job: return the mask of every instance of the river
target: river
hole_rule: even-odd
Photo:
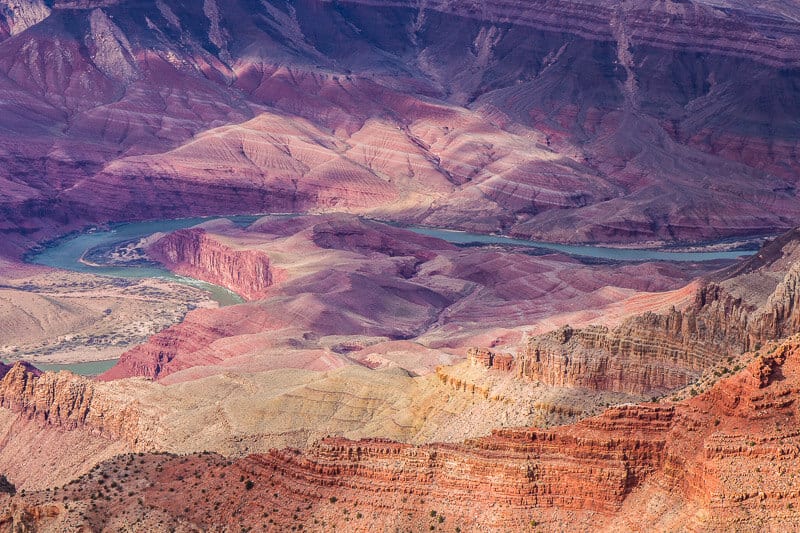
[[[168,232],[186,228],[221,217],[191,218],[116,224],[111,225],[109,230],[91,230],[77,234],[71,234],[52,242],[43,249],[27,258],[29,262],[72,271],[82,272],[105,276],[130,279],[157,278],[173,281],[200,288],[210,293],[211,297],[222,306],[232,305],[244,302],[242,298],[226,288],[191,278],[177,275],[162,267],[155,265],[131,266],[99,265],[82,261],[85,255],[95,249],[138,239],[160,232]],[[226,217],[239,224],[250,224],[258,218],[254,216],[243,216],[239,217]]]
[[[469,233],[461,231],[422,227],[412,227],[411,230],[419,234],[435,237],[456,244],[464,245],[471,244],[502,244],[551,250],[571,255],[601,259],[631,262],[653,261],[696,262],[719,260],[734,260],[744,256],[752,255],[756,252],[752,250],[693,252],[682,252],[659,249],[616,248],[588,245],[571,245],[525,240],[502,236]]]
[[[176,275],[161,267],[154,265],[133,266],[97,265],[80,260],[92,250],[142,238],[157,232],[168,232],[189,227],[218,218],[227,218],[238,225],[245,226],[257,220],[257,215],[242,216],[191,218],[115,224],[107,230],[93,230],[67,236],[57,240],[28,258],[30,262],[68,270],[129,279],[161,278],[207,289],[221,305],[230,305],[243,302],[241,298],[227,289],[194,279]],[[754,254],[753,250],[680,252],[661,249],[616,248],[587,245],[570,245],[526,240],[494,235],[479,234],[436,228],[410,227],[406,229],[420,234],[435,237],[458,245],[475,244],[502,244],[551,250],[571,255],[610,260],[635,262],[646,261],[683,261],[696,262],[718,260],[731,260]]]
[[[128,279],[157,278],[173,281],[197,287],[209,292],[212,298],[222,306],[238,304],[244,302],[242,298],[225,288],[191,278],[176,275],[165,268],[150,264],[139,266],[123,266],[108,264],[96,264],[82,260],[90,251],[136,240],[160,232],[168,232],[189,227],[218,218],[226,218],[238,225],[245,226],[257,220],[260,216],[239,216],[192,218],[114,224],[107,230],[90,230],[82,233],[68,235],[51,243],[38,252],[29,256],[27,260],[34,263],[67,270]],[[754,251],[740,251],[678,252],[654,249],[623,249],[585,245],[568,245],[524,240],[494,235],[487,235],[435,228],[409,227],[408,229],[419,234],[439,238],[458,245],[477,244],[502,244],[551,250],[577,256],[609,260],[637,262],[642,261],[691,261],[732,260],[743,256],[752,255]],[[85,375],[96,375],[113,366],[115,360],[66,364],[37,364],[40,369],[49,371],[68,370]]]

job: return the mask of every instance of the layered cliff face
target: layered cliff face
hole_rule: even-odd
[[[225,287],[249,300],[256,300],[264,297],[268,288],[274,282],[268,255],[257,250],[238,250],[215,239],[201,229],[189,229],[174,232],[160,239],[148,248],[148,255],[161,262],[176,273],[199,279]]]
[[[104,388],[87,379],[78,378],[70,373],[42,373],[22,363],[17,363],[8,369],[0,382],[0,406],[23,415],[38,422],[67,430],[87,427],[99,436],[112,440],[135,436],[139,419],[137,410],[131,405],[120,404],[109,396]]]
[[[2,230],[11,233],[2,253],[15,255],[34,240],[98,221],[236,212],[303,211],[322,209],[368,212],[389,218],[566,241],[632,242],[717,239],[722,236],[763,234],[790,227],[800,218],[796,193],[798,126],[798,12],[787,4],[723,2],[663,2],[587,3],[580,1],[501,2],[477,7],[471,2],[314,1],[297,4],[228,0],[191,4],[169,1],[49,2],[28,0],[4,4],[0,14],[0,89],[9,96],[2,104]]]
[[[160,455],[123,456],[104,464],[53,496],[49,491],[4,498],[3,523],[8,527],[25,523],[54,530],[68,523],[96,528],[123,523],[145,526],[161,521],[160,529],[179,523],[202,529],[229,528],[263,523],[265,528],[314,527],[372,531],[379,530],[444,528],[461,530],[522,529],[595,531],[695,529],[713,531],[756,529],[766,524],[785,531],[800,527],[800,482],[791,474],[800,466],[796,396],[800,388],[800,339],[794,338],[749,355],[749,364],[739,373],[718,383],[695,398],[683,402],[617,406],[580,423],[551,430],[505,429],[459,444],[406,445],[381,439],[355,441],[328,437],[304,452],[290,449],[250,456],[233,462],[208,454],[180,457]],[[117,486],[104,486],[111,475]],[[109,492],[110,498],[92,498]]]
[[[556,385],[660,395],[685,386],[695,380],[706,370],[726,361],[730,363],[742,353],[771,340],[782,338],[800,331],[798,279],[797,231],[792,231],[767,244],[754,256],[743,263],[715,275],[698,289],[691,305],[662,314],[650,312],[631,318],[614,328],[600,326],[578,329],[567,326],[548,334],[532,338],[518,355],[516,369],[517,375]]]
[[[42,373],[24,362],[0,368],[0,433],[3,443],[0,456],[3,471],[21,488],[41,488],[62,484],[87,471],[99,462],[123,452],[138,448],[137,443],[142,418],[134,400],[126,395],[110,395],[106,387],[68,373]]]
[[[0,382],[0,435],[4,445],[0,451],[0,468],[19,488],[29,490],[61,485],[88,471],[92,466],[119,453],[165,451],[184,454],[207,450],[236,457],[289,446],[304,448],[329,435],[352,438],[381,437],[411,443],[454,442],[488,433],[492,428],[565,423],[598,411],[596,405],[629,401],[637,398],[616,394],[569,394],[556,388],[521,386],[519,382],[461,366],[442,367],[437,375],[413,376],[400,369],[373,370],[352,364],[326,373],[286,368],[263,372],[228,372],[183,383],[163,385],[140,380],[120,380],[105,384],[65,372],[55,374],[34,372],[17,363]]]

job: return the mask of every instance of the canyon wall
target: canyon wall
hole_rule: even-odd
[[[22,363],[15,363],[0,380],[0,406],[23,415],[27,418],[62,430],[72,430],[80,428],[86,428],[99,437],[114,440],[128,438],[134,443],[139,424],[139,414],[134,402],[112,397],[105,390],[103,386],[89,379],[77,377],[69,372],[47,373],[33,372]]]
[[[614,328],[599,326],[576,329],[566,326],[547,334],[533,337],[517,355],[515,369],[518,376],[560,386],[572,386],[647,395],[661,395],[694,382],[706,369],[732,361],[741,354],[771,340],[783,338],[800,331],[800,293],[798,289],[797,232],[790,233],[768,244],[753,257],[706,282],[699,288],[691,305],[662,314],[649,312],[631,318]]]
[[[9,237],[0,242],[2,254],[18,257],[34,243],[89,224],[134,219],[238,213],[295,212],[324,209],[368,213],[390,219],[565,242],[702,241],[737,235],[761,235],[794,226],[800,218],[797,201],[799,36],[797,6],[781,3],[636,0],[624,3],[551,0],[494,2],[487,6],[468,1],[379,1],[305,2],[286,7],[283,1],[216,0],[212,3],[87,1],[49,2],[29,1],[4,4],[0,12],[0,91],[11,96],[1,103],[0,230]]]
[[[777,530],[793,530],[800,526],[800,480],[790,474],[800,467],[800,437],[796,399],[800,389],[800,338],[794,337],[781,344],[772,343],[744,358],[745,368],[686,401],[620,405],[573,425],[544,430],[525,428],[494,430],[490,435],[455,444],[406,445],[383,439],[351,440],[328,437],[305,451],[287,449],[230,460],[213,454],[121,456],[103,464],[68,487],[57,498],[45,491],[19,496],[0,496],[0,521],[7,526],[21,523],[20,509],[28,510],[27,519],[54,504],[67,503],[37,523],[68,522],[99,527],[123,519],[129,523],[189,524],[200,529],[236,528],[263,522],[266,528],[324,528],[370,531],[440,529],[468,531],[486,530],[601,531],[640,531],[685,529],[711,531],[760,529],[766,523]],[[90,495],[110,491],[102,485],[108,476],[125,471],[111,491],[115,497],[94,499]],[[91,499],[97,503],[82,515],[79,503]]]
[[[195,278],[225,287],[248,300],[256,300],[264,297],[273,281],[269,258],[264,252],[251,249],[237,249],[233,246],[224,244],[201,229],[196,228],[175,231],[158,240],[148,248],[148,255],[161,262],[171,270],[179,274]]]
[[[44,374],[24,363],[17,363],[0,371],[4,374],[0,382],[0,460],[3,472],[12,479],[17,487],[32,489],[59,486],[90,470],[93,466],[120,453],[139,448],[137,443],[142,419],[134,399],[122,395],[109,395],[102,385],[66,372]]]
[[[559,31],[598,41],[619,41],[621,25],[631,42],[668,50],[690,51],[737,57],[755,58],[767,64],[782,67],[797,67],[800,63],[800,33],[790,21],[782,18],[779,8],[771,14],[769,6],[762,5],[766,12],[758,15],[746,6],[722,5],[701,0],[690,2],[659,2],[655,0],[639,0],[619,6],[611,2],[589,2],[569,0],[538,0],[531,2],[505,0],[478,5],[444,0],[427,1],[421,6],[415,1],[365,0],[344,0],[342,4],[359,4],[379,8],[398,8],[430,10],[497,24],[514,24],[547,31]],[[783,35],[784,39],[775,39],[774,35]]]

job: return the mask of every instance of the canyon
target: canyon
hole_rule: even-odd
[[[285,366],[320,370],[354,362],[376,368],[396,365],[422,376],[465,355],[465,349],[481,343],[502,344],[518,341],[536,323],[545,330],[548,324],[586,324],[599,319],[610,325],[642,306],[663,307],[691,296],[682,285],[702,272],[711,272],[716,264],[669,264],[653,263],[592,265],[558,254],[533,255],[500,246],[461,249],[439,239],[347,215],[327,215],[316,217],[264,217],[244,229],[223,221],[206,223],[201,229],[176,232],[153,243],[154,258],[165,257],[164,249],[191,250],[191,270],[167,257],[167,264],[247,295],[241,280],[262,285],[269,279],[276,281],[264,289],[260,299],[218,310],[192,310],[180,324],[163,331],[122,355],[117,366],[99,378],[108,380],[138,375],[170,383],[231,369],[265,370]],[[237,279],[224,279],[231,265],[236,265]],[[245,266],[243,257],[255,262]]]
[[[800,7],[780,0],[534,0],[530,1],[284,0],[0,0],[0,531],[130,530],[399,531],[786,531],[800,529],[797,396],[800,391],[800,120]],[[591,257],[514,242],[449,242],[435,235],[445,229],[531,241],[608,247],[607,256]],[[742,250],[752,256],[676,261],[625,257],[615,250]],[[64,245],[77,252],[74,272],[30,262]],[[43,371],[47,364],[110,362],[99,375]],[[126,234],[133,220],[151,230]]]
[[[714,264],[589,264],[549,251],[540,255],[506,246],[463,248],[404,229],[346,215],[262,218],[243,228],[224,219],[206,222],[195,228],[146,239],[148,248],[175,267],[242,291],[242,278],[225,277],[235,263],[237,272],[271,276],[262,298],[237,305],[190,310],[181,323],[166,329],[123,354],[116,366],[95,381],[66,373],[35,375],[18,366],[0,382],[0,402],[6,414],[6,456],[0,456],[1,469],[20,487],[39,488],[65,481],[118,452],[168,451],[179,454],[207,450],[234,456],[286,446],[304,447],[329,434],[353,438],[390,437],[406,442],[456,442],[500,427],[562,424],[598,412],[604,405],[644,399],[642,395],[529,384],[504,370],[486,370],[474,361],[462,361],[474,344],[501,344],[522,338],[533,322],[587,324],[601,317],[610,325],[642,308],[665,307],[692,297],[683,284],[718,267]],[[87,450],[59,468],[42,471],[16,459],[34,436],[41,443],[31,461],[62,455],[62,441]],[[243,259],[255,261],[250,269]]]
[[[409,445],[378,439],[356,441],[327,437],[304,452],[290,449],[255,455],[232,461],[218,455],[125,454],[103,463],[67,486],[14,496],[4,495],[1,520],[5,527],[34,527],[46,531],[69,527],[131,524],[149,528],[190,527],[202,529],[251,525],[267,530],[291,527],[358,530],[421,529],[568,529],[581,531],[691,528],[707,530],[797,528],[800,517],[793,510],[798,501],[797,442],[798,338],[793,338],[750,354],[745,369],[720,381],[690,400],[618,406],[576,424],[548,430],[506,429],[458,444]]]
[[[321,210],[360,212],[391,219],[564,242],[683,242],[776,233],[793,227],[798,219],[796,191],[798,32],[796,8],[775,2],[636,2],[593,4],[571,1],[503,2],[475,8],[468,3],[355,1],[284,3],[216,0],[192,6],[152,0],[131,5],[126,2],[44,2],[28,0],[4,4],[0,22],[0,88],[6,96],[0,116],[2,156],[4,254],[18,257],[32,243],[88,224],[147,218],[216,214],[233,205],[238,213]]]

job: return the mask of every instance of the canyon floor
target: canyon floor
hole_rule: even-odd
[[[3,333],[0,348],[0,360],[25,360],[37,363],[69,363],[115,359],[134,345],[141,343],[151,335],[182,320],[190,309],[217,307],[215,303],[201,290],[153,279],[136,281],[124,280],[49,269],[26,265],[0,266],[0,327]]]

